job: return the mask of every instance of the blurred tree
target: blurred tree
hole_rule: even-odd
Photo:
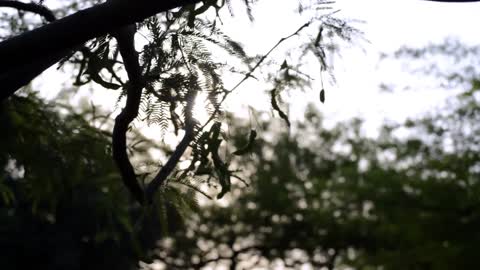
[[[477,254],[480,237],[477,228],[480,223],[480,191],[479,174],[480,158],[478,149],[480,108],[477,100],[461,98],[466,104],[447,115],[439,115],[408,122],[404,125],[385,126],[378,138],[370,139],[361,135],[361,121],[355,120],[328,130],[323,127],[319,115],[313,110],[306,115],[307,123],[298,126],[297,134],[282,134],[276,142],[257,141],[252,160],[243,165],[253,169],[250,176],[250,188],[234,194],[228,207],[215,205],[202,209],[186,228],[161,243],[157,255],[160,262],[166,265],[166,269],[208,269],[216,265],[229,265],[231,269],[271,269],[281,265],[287,269],[301,269],[306,266],[316,269],[342,269],[349,266],[358,269],[474,269],[479,268]],[[393,135],[397,130],[408,131],[410,135],[401,139]]]
[[[236,159],[246,170],[249,188],[233,189],[228,208],[214,204],[197,209],[192,193],[182,194],[173,180],[162,192],[163,204],[155,204],[155,214],[144,214],[145,210],[128,201],[110,157],[109,133],[90,125],[109,119],[93,111],[81,115],[69,113],[68,106],[58,114],[59,104],[46,104],[33,96],[12,98],[2,110],[1,129],[13,132],[4,135],[0,160],[5,169],[0,190],[0,249],[4,255],[0,260],[1,268],[90,269],[110,268],[121,269],[134,269],[138,259],[156,259],[171,269],[199,269],[226,264],[232,269],[273,268],[277,266],[298,269],[307,266],[317,269],[340,269],[348,266],[360,269],[450,269],[455,268],[476,269],[478,265],[476,258],[479,236],[477,228],[480,221],[478,125],[480,114],[477,87],[459,96],[457,104],[444,112],[400,125],[384,127],[378,138],[366,138],[361,131],[361,121],[356,120],[327,129],[322,126],[322,119],[314,109],[308,109],[305,123],[296,125],[293,132],[268,141],[257,139],[249,150],[249,157]],[[231,140],[238,149],[249,144],[243,126],[231,126]],[[140,153],[153,146],[141,138],[131,138]],[[170,238],[163,238],[155,254],[144,253],[167,231],[171,232]],[[180,218],[189,208],[197,212],[182,225]],[[275,129],[275,122],[266,122],[261,129]],[[409,135],[401,139],[393,135],[398,130]]]
[[[395,54],[401,58],[410,57],[425,62],[423,56],[435,54],[466,60],[468,66],[461,69],[469,72],[463,73],[457,69],[441,72],[443,65],[425,71],[443,81],[443,77],[464,90],[441,110],[401,124],[384,125],[377,138],[372,139],[362,135],[361,120],[353,120],[330,129],[323,127],[321,117],[313,108],[306,112],[305,123],[296,124],[291,133],[281,133],[277,140],[256,140],[251,159],[238,160],[243,167],[252,169],[248,175],[250,188],[241,192],[233,192],[228,207],[213,205],[203,209],[184,229],[160,244],[157,253],[157,261],[168,269],[208,269],[226,265],[233,269],[271,269],[277,266],[289,269],[302,269],[307,266],[314,269],[430,269],[475,269],[480,267],[477,256],[478,252],[480,214],[480,127],[479,84],[472,61],[478,58],[478,47],[468,47],[448,39],[445,44],[433,45],[420,49],[402,48]],[[231,132],[238,147],[245,144],[245,129],[237,127]],[[274,132],[275,123],[261,123],[267,131]]]

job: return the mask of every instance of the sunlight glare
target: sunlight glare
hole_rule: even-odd
[[[198,121],[203,124],[204,123],[209,119],[209,115],[207,111],[208,103],[207,99],[207,95],[203,92],[199,92],[197,96],[195,102],[193,110],[193,117]]]

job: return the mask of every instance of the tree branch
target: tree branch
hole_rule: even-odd
[[[193,107],[196,95],[196,90],[189,90],[189,92],[187,95],[187,102],[185,110],[185,132],[184,136],[165,165],[161,169],[151,182],[148,185],[146,191],[146,196],[147,200],[151,202],[153,198],[154,194],[174,169],[182,156],[188,147],[190,143],[194,138],[194,129],[195,123],[192,114]]]
[[[56,20],[56,18],[52,11],[44,6],[39,4],[33,3],[26,3],[18,1],[8,0],[0,0],[0,7],[8,7],[16,9],[22,11],[26,11],[34,13],[39,15],[45,18],[48,22],[52,22]]]
[[[144,83],[137,53],[134,48],[134,38],[135,30],[134,25],[124,26],[139,21],[163,11],[184,5],[196,3],[201,0],[167,0],[163,1],[147,0],[132,1],[124,0],[110,1],[82,11],[47,25],[20,35],[0,43],[0,84],[2,88],[0,92],[0,99],[5,99],[44,70],[58,61],[73,49],[92,38],[111,32],[118,41],[119,47],[130,81],[127,87],[127,97],[126,104],[121,113],[116,117],[112,137],[113,157],[119,169],[124,183],[136,200],[143,205],[145,201],[145,194],[136,178],[135,172],[127,153],[126,133],[131,122],[137,117]],[[166,164],[147,187],[147,198],[150,202],[156,190],[165,182],[168,176],[173,170],[194,137],[194,122],[191,114],[195,97],[195,91],[190,91],[187,98],[185,126],[185,135]],[[0,3],[12,5],[14,1],[6,1],[0,0]],[[26,11],[26,6],[16,3],[18,7],[22,6]]]
[[[62,58],[53,57],[62,52],[67,52],[93,38],[104,35],[122,27],[145,19],[158,13],[182,6],[199,2],[201,0],[140,0],[134,1],[126,0],[108,1],[90,8],[79,11],[71,15],[38,28],[9,39],[0,43],[0,86],[0,101],[11,95],[17,90],[20,83],[16,80],[12,81],[9,74],[11,70],[19,70],[32,63],[40,63],[38,68],[32,69],[39,74],[44,70]]]
[[[141,68],[138,59],[138,54],[135,49],[134,44],[135,25],[131,25],[122,28],[112,34],[117,40],[122,58],[129,78],[129,82],[127,86],[127,97],[126,104],[120,114],[116,117],[112,137],[112,147],[113,157],[120,171],[121,176],[124,183],[134,197],[140,204],[144,204],[144,193],[142,188],[137,180],[135,172],[127,153],[127,142],[126,133],[131,122],[137,117],[141,98],[142,90],[144,86]]]
[[[66,49],[57,52],[53,54],[47,55],[42,57],[35,62],[28,63],[24,65],[13,68],[5,72],[0,72],[0,102],[4,100],[15,93],[18,89],[24,86],[44,71],[71,53],[74,50]],[[0,66],[4,60],[0,61]]]
[[[120,114],[116,117],[112,137],[113,156],[121,174],[123,182],[137,201],[141,204],[152,201],[153,195],[175,168],[187,148],[194,137],[194,128],[195,124],[192,114],[196,93],[195,89],[190,89],[186,96],[185,119],[185,135],[167,162],[149,184],[146,189],[145,193],[137,180],[135,172],[127,154],[126,135],[130,123],[137,117],[144,83],[142,72],[138,59],[138,54],[135,50],[134,43],[135,25],[121,28],[119,31],[112,33],[118,42],[120,51],[130,80],[127,87],[127,98],[125,107]]]
[[[253,74],[277,47],[287,40],[297,35],[304,29],[310,26],[311,22],[311,21],[305,23],[301,26],[293,33],[287,36],[282,38],[265,54],[260,58],[257,62],[249,71],[234,87],[229,90],[226,90],[221,100],[220,99],[220,104],[224,102],[228,96],[230,94],[234,91],[253,75]],[[215,119],[216,115],[220,112],[220,108],[215,108],[215,109],[209,118],[202,126],[199,130],[203,130],[211,121]]]
[[[42,72],[57,62],[70,52],[70,50],[63,50],[54,54],[43,57],[41,61],[26,64],[25,66],[10,69],[7,73],[0,73],[0,83],[3,87],[3,91],[0,91],[0,101],[13,94],[18,89],[28,83]],[[43,16],[48,22],[52,22],[56,20],[56,18],[52,11],[41,5],[33,3],[25,3],[17,1],[4,0],[0,0],[0,7],[10,7],[19,10],[32,12]]]

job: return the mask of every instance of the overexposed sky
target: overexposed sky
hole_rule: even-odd
[[[453,95],[452,91],[443,91],[436,86],[435,82],[421,84],[422,78],[413,78],[409,76],[410,81],[403,82],[407,71],[401,72],[400,62],[395,68],[376,63],[378,54],[382,52],[391,52],[404,45],[411,46],[423,46],[429,43],[440,43],[448,37],[456,37],[461,41],[471,45],[480,44],[480,37],[478,29],[480,22],[480,3],[443,3],[415,0],[368,0],[364,1],[346,0],[341,0],[337,2],[344,16],[355,18],[365,21],[364,25],[358,26],[365,32],[365,36],[371,43],[365,46],[366,54],[354,53],[344,58],[343,69],[339,79],[338,94],[331,98],[327,111],[331,112],[331,106],[336,109],[348,107],[354,108],[352,113],[357,113],[373,121],[381,121],[385,119],[401,120],[408,116],[413,116],[443,104],[448,96]],[[398,90],[391,93],[380,93],[378,87],[380,82],[406,85],[411,84],[413,90],[407,91]],[[342,101],[345,97],[352,95],[350,102]],[[441,65],[441,59],[430,59],[437,62]],[[336,102],[343,102],[336,107]]]
[[[326,87],[327,100],[325,104],[319,103],[318,92],[320,86],[316,86],[306,95],[296,94],[292,97],[294,101],[290,111],[293,117],[300,120],[305,103],[312,102],[324,113],[327,121],[343,120],[356,116],[365,118],[371,132],[384,120],[400,121],[408,117],[413,117],[443,104],[447,97],[453,95],[453,91],[442,91],[432,82],[422,84],[422,78],[413,78],[398,65],[379,64],[379,53],[392,52],[404,45],[415,47],[440,42],[449,37],[454,37],[470,45],[480,44],[480,34],[478,28],[480,24],[480,3],[440,3],[417,0],[338,0],[333,7],[340,10],[337,15],[342,18],[358,20],[363,22],[352,24],[362,31],[367,42],[360,41],[358,45],[340,49],[341,57],[335,57],[333,64],[337,81],[335,85]],[[292,33],[308,19],[299,16],[293,11],[296,1],[261,0],[255,10],[256,20],[253,25],[245,19],[233,18],[240,22],[224,24],[228,33],[243,41],[247,48],[258,53],[265,52],[282,37]],[[378,87],[380,83],[406,85],[411,84],[413,90],[388,93],[381,92]],[[242,90],[251,92],[246,97],[245,103],[258,103],[258,100],[252,100],[253,90]]]

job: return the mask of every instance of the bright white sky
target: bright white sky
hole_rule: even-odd
[[[402,120],[406,117],[417,115],[443,103],[453,93],[436,89],[427,90],[422,86],[422,90],[398,91],[391,93],[381,93],[378,86],[381,82],[395,85],[399,83],[405,85],[406,72],[402,72],[401,67],[378,65],[378,56],[380,52],[391,52],[403,45],[420,46],[432,42],[440,42],[448,37],[457,37],[462,41],[472,44],[480,44],[480,34],[478,30],[480,23],[480,3],[439,3],[417,0],[338,0],[334,7],[340,9],[339,17],[365,21],[354,25],[365,33],[365,38],[370,42],[361,42],[359,47],[342,48],[342,57],[334,60],[335,75],[337,80],[337,85],[326,87],[326,104],[319,103],[318,93],[321,87],[317,85],[306,94],[296,93],[291,98],[293,104],[290,108],[291,117],[300,120],[307,102],[313,102],[331,123],[357,116],[365,118],[369,132],[375,133],[376,127],[385,120]],[[243,42],[247,49],[247,53],[262,54],[272,47],[279,39],[292,33],[307,20],[294,12],[297,1],[262,0],[254,8],[256,21],[252,24],[246,18],[241,6],[235,17],[223,16],[225,31],[234,38]],[[268,89],[252,80],[237,92],[240,92],[228,99],[229,109],[238,110],[246,105],[268,108],[268,99],[255,92]],[[57,77],[58,71],[49,70],[43,80],[38,80],[47,96],[53,97],[52,93],[56,93],[62,86]],[[71,81],[67,81],[66,85],[71,85]],[[284,46],[288,48],[288,41]]]
[[[358,26],[365,32],[366,38],[372,43],[365,45],[366,53],[354,53],[344,57],[344,72],[338,75],[339,88],[337,93],[331,95],[326,111],[331,112],[335,110],[344,112],[345,107],[353,109],[349,113],[358,113],[373,121],[385,119],[401,120],[407,116],[412,116],[436,106],[442,105],[446,98],[454,93],[437,89],[433,83],[433,89],[422,90],[422,84],[410,91],[399,90],[393,93],[379,93],[378,86],[380,82],[399,84],[409,84],[403,81],[405,73],[402,74],[400,64],[394,69],[381,70],[385,67],[380,64],[380,70],[376,70],[378,53],[383,52],[391,52],[403,45],[414,46],[421,46],[433,42],[441,42],[448,37],[458,37],[461,41],[471,44],[480,44],[480,36],[478,30],[480,23],[480,3],[461,4],[451,3],[442,3],[414,0],[340,0],[338,3],[344,16],[364,20],[366,24]]]
[[[459,4],[453,3],[439,3],[416,0],[338,0],[334,7],[340,9],[338,17],[355,19],[365,22],[354,25],[363,31],[368,42],[360,42],[360,47],[343,48],[341,59],[335,59],[334,66],[337,84],[326,88],[327,99],[325,105],[319,102],[318,93],[320,86],[315,87],[308,95],[294,94],[294,104],[290,111],[293,117],[301,117],[306,102],[314,102],[325,115],[327,120],[337,121],[359,116],[366,119],[369,131],[374,133],[377,126],[386,119],[400,121],[410,116],[414,116],[440,105],[454,93],[437,89],[435,84],[431,84],[432,90],[419,85],[418,89],[407,91],[398,90],[393,93],[381,93],[378,86],[381,83],[405,85],[406,71],[402,72],[400,65],[392,67],[378,65],[379,52],[391,52],[403,45],[420,46],[433,42],[441,42],[448,37],[456,37],[469,44],[480,44],[480,34],[477,29],[480,24],[480,3]],[[282,37],[289,35],[307,20],[292,12],[296,1],[261,0],[255,11],[256,24],[251,24],[246,20],[232,24],[224,23],[229,33],[243,41],[247,48],[259,53],[265,52]],[[250,91],[249,103],[253,102]]]

